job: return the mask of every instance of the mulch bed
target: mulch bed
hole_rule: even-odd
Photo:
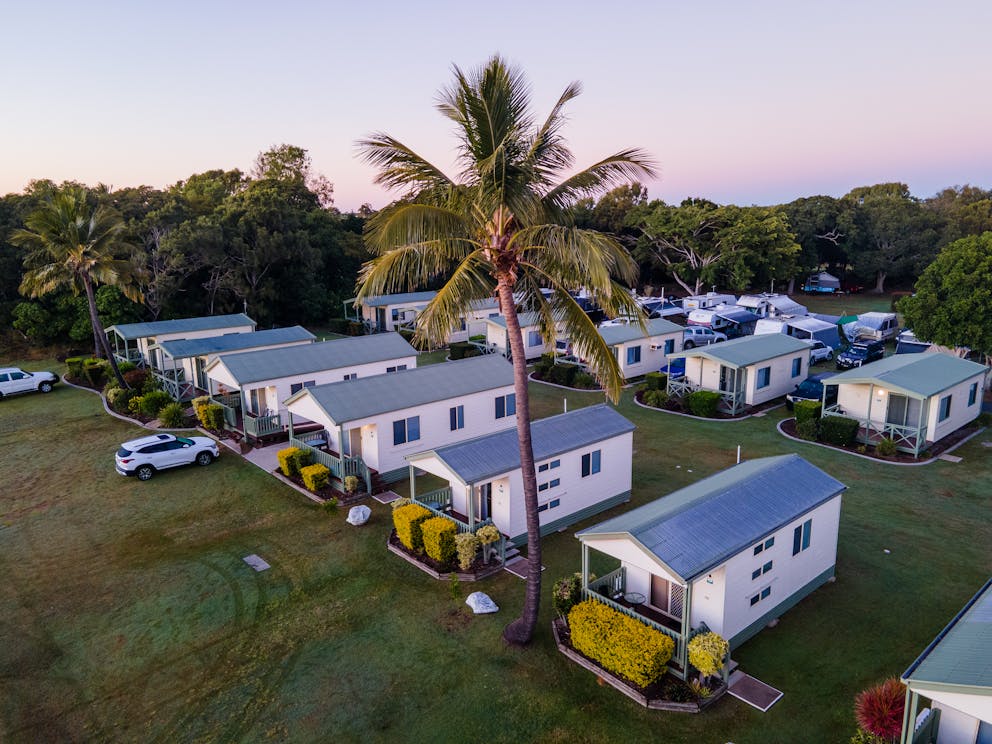
[[[839,446],[820,441],[815,442],[834,449],[866,456],[885,462],[913,464],[934,458],[952,448],[983,427],[977,424],[973,424],[962,428],[934,443],[917,458],[907,453],[897,451],[893,456],[884,456],[876,454],[876,447],[871,445],[863,452],[859,449],[864,443],[857,443],[847,446]],[[781,421],[781,428],[786,434],[800,439],[804,439],[797,433],[795,417]]]
[[[473,581],[492,575],[503,568],[494,555],[488,563],[483,562],[480,556],[476,558],[468,571],[462,571],[456,562],[450,565],[443,565],[423,553],[416,553],[406,548],[399,540],[394,529],[390,533],[387,544],[391,551],[401,555],[436,578],[446,579],[453,575],[457,576],[459,580]]]
[[[349,494],[328,485],[316,491],[309,492],[326,503],[332,499],[336,498],[339,506],[346,507],[356,504],[368,498],[370,494],[366,492],[357,492]],[[275,472],[301,488],[309,491],[306,487],[303,480],[299,475],[293,476],[288,476],[283,475],[281,469],[277,468]]]
[[[553,634],[560,651],[572,660],[596,674],[599,684],[609,684],[646,707],[681,712],[697,713],[709,706],[725,693],[726,689],[721,680],[715,688],[711,681],[708,686],[712,693],[708,698],[698,698],[687,683],[668,673],[656,682],[646,687],[641,686],[604,669],[595,661],[586,656],[572,646],[568,627],[564,620],[558,618],[553,621]]]

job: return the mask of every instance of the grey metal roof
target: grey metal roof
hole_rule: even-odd
[[[107,328],[107,332],[114,331],[122,338],[126,340],[132,340],[164,334],[220,329],[247,325],[256,326],[255,322],[244,313],[221,315],[114,325]]]
[[[744,367],[788,354],[809,350],[809,345],[802,340],[779,333],[772,333],[748,336],[681,352],[671,356],[678,357],[705,357],[732,367]]]
[[[648,320],[646,324],[647,332],[643,331],[638,324],[632,323],[602,327],[598,329],[608,347],[636,340],[672,333],[679,333],[683,332],[683,327],[663,318]]]
[[[454,399],[465,395],[513,385],[513,366],[500,355],[487,355],[463,360],[446,362],[398,372],[306,388],[289,399],[290,401],[308,394],[334,422],[340,424],[387,412],[415,407],[442,400]]]
[[[290,343],[315,339],[315,335],[298,325],[293,327],[263,330],[250,333],[233,333],[217,336],[193,339],[170,340],[161,343],[160,347],[171,357],[176,359],[219,354],[231,351],[249,349],[269,345]]]
[[[224,354],[208,366],[208,370],[221,361],[240,385],[256,382],[407,357],[416,356],[416,350],[397,332],[337,339],[296,347],[259,350],[235,354]]]
[[[916,397],[928,397],[939,393],[978,375],[986,372],[988,368],[983,365],[940,352],[915,354],[897,354],[841,373],[830,379],[830,384],[872,384]]]
[[[979,688],[992,688],[992,577],[979,591],[914,662],[901,677],[905,681],[946,684]]]
[[[362,304],[369,307],[374,307],[401,304],[412,303],[429,302],[438,294],[434,291],[425,291],[423,292],[399,293],[366,298]]]
[[[531,326],[539,325],[540,317],[538,313],[534,312],[525,312],[523,313],[518,313],[518,320],[521,328]],[[506,328],[506,320],[504,316],[500,316],[486,319],[488,323],[493,323]]]
[[[788,326],[813,332],[835,328],[835,324],[810,316],[800,318],[787,321]]]
[[[737,553],[842,492],[846,486],[797,455],[790,454],[746,461],[631,511],[578,533],[579,538],[621,534],[628,534],[656,556],[686,582],[716,567]]]
[[[537,462],[632,431],[636,426],[615,410],[603,404],[599,404],[531,422],[531,430],[535,461]],[[473,484],[519,468],[520,461],[517,431],[515,427],[510,429],[439,448],[431,451],[454,472],[465,484]],[[413,455],[406,459],[415,459],[422,455]]]

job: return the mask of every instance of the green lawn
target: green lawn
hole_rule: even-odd
[[[633,503],[645,502],[733,463],[738,443],[748,458],[797,451],[850,486],[844,500],[836,583],[819,590],[736,653],[744,669],[786,692],[767,715],[728,698],[700,717],[644,711],[559,655],[551,643],[549,602],[531,649],[505,648],[499,630],[521,607],[523,582],[507,574],[453,591],[385,552],[389,510],[374,502],[372,523],[356,530],[229,452],[212,466],[166,472],[143,484],[113,471],[112,453],[119,442],[141,431],[105,415],[95,395],[59,386],[54,394],[22,396],[0,402],[0,446],[4,475],[0,504],[0,741],[261,741],[728,742],[839,742],[853,731],[852,697],[861,687],[902,670],[990,574],[992,528],[988,519],[992,473],[981,437],[959,450],[965,461],[910,469],[883,466],[780,438],[773,426],[784,412],[736,423],[704,423],[637,408],[626,393],[619,409],[637,424]],[[546,596],[552,579],[579,568],[580,550],[570,531],[545,539]],[[467,616],[460,599],[477,587],[491,594],[503,609],[498,616]],[[563,410],[562,390],[532,385],[534,413],[540,417]],[[240,559],[258,552],[273,568],[256,574]],[[597,394],[568,393],[570,409],[601,399]]]

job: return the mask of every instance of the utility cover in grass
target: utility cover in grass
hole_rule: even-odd
[[[260,572],[269,569],[270,565],[266,561],[256,554],[252,554],[243,558],[244,562],[254,569],[256,572]]]
[[[476,591],[470,594],[466,600],[466,604],[472,609],[474,614],[485,614],[496,613],[499,609],[495,602],[485,593]]]

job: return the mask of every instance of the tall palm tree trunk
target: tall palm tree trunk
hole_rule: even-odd
[[[98,347],[98,356],[101,349],[108,360],[114,375],[120,387],[125,389],[129,387],[119,370],[116,359],[112,352],[97,311],[95,300],[95,294],[92,282],[87,275],[83,275],[82,279],[87,299],[91,322],[94,332],[94,337]]]
[[[506,321],[509,344],[513,366],[518,438],[523,481],[523,490],[527,529],[527,552],[528,574],[524,605],[521,616],[506,626],[503,632],[504,640],[513,645],[524,645],[530,642],[538,620],[541,592],[541,549],[535,466],[531,434],[526,353],[514,302],[512,280],[508,277],[500,277],[497,286],[501,311]]]

